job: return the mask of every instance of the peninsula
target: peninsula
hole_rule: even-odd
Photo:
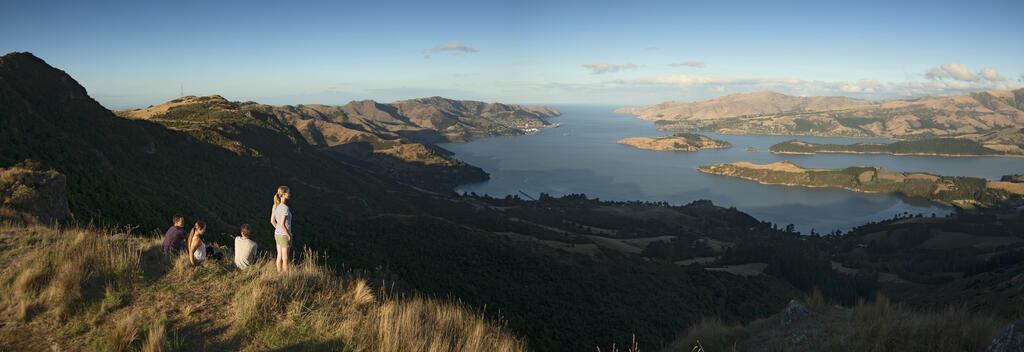
[[[999,150],[990,148],[977,141],[961,138],[932,138],[926,139],[888,143],[823,144],[811,143],[798,140],[791,140],[772,145],[769,150],[773,153],[780,154],[804,154],[827,153],[911,155],[950,156],[1024,156],[1024,154],[1018,151],[1005,149]]]
[[[652,138],[642,137],[626,138],[619,141],[617,143],[631,146],[642,149],[646,149],[660,151],[698,151],[704,149],[716,149],[729,148],[733,145],[726,141],[712,139],[704,135],[689,133],[678,133],[671,135]]]
[[[891,193],[927,199],[938,203],[966,208],[990,205],[1015,195],[1024,194],[1024,190],[1018,187],[1007,187],[1010,182],[992,182],[980,178],[943,176],[918,172],[899,172],[873,167],[856,166],[838,169],[819,169],[805,168],[788,160],[770,164],[757,164],[746,162],[722,163],[697,167],[699,171],[711,174],[735,177],[756,181],[760,183],[792,186],[841,188],[852,191],[871,193]]]

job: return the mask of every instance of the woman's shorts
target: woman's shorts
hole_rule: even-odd
[[[282,235],[275,235],[275,238],[277,246],[285,248],[290,248],[290,243],[291,241],[288,236]]]

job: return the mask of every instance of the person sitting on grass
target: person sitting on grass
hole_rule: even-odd
[[[190,264],[195,265],[206,260],[207,256],[207,251],[208,249],[201,237],[205,232],[207,227],[204,221],[197,221],[192,228],[189,235],[189,251],[188,249]]]
[[[172,254],[182,253],[186,249],[185,242],[185,238],[187,235],[184,225],[184,220],[183,216],[179,214],[175,214],[172,218],[173,225],[167,230],[163,239],[162,248],[165,253]]]
[[[189,251],[188,249],[190,264],[195,265],[206,260],[207,258],[217,260],[223,259],[224,254],[213,247],[206,245],[202,238],[207,229],[206,223],[202,221],[196,221],[189,234],[188,240],[189,246]]]
[[[242,224],[240,231],[240,236],[235,237],[234,252],[234,264],[240,269],[244,269],[255,263],[255,258],[256,250],[258,246],[257,243],[249,238],[251,233],[251,228],[249,224]]]

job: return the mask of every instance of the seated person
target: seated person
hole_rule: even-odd
[[[193,265],[200,263],[206,259],[207,249],[205,244],[200,237],[206,232],[206,224],[202,221],[197,221],[194,225],[189,234],[189,251],[188,249],[190,263]]]
[[[178,214],[175,214],[172,219],[173,225],[167,230],[163,239],[162,248],[164,252],[171,254],[175,254],[183,252],[186,248],[185,243],[185,239],[187,235],[184,225],[184,219],[182,215]]]
[[[243,269],[255,263],[256,250],[258,246],[257,243],[250,239],[251,229],[250,224],[242,224],[240,231],[240,236],[235,237],[234,252],[235,257],[234,262],[239,269]]]

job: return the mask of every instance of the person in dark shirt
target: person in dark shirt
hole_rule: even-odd
[[[185,250],[185,239],[187,233],[184,227],[184,219],[182,215],[176,214],[173,218],[173,225],[166,232],[163,241],[162,247],[164,252],[175,254],[179,253]]]

